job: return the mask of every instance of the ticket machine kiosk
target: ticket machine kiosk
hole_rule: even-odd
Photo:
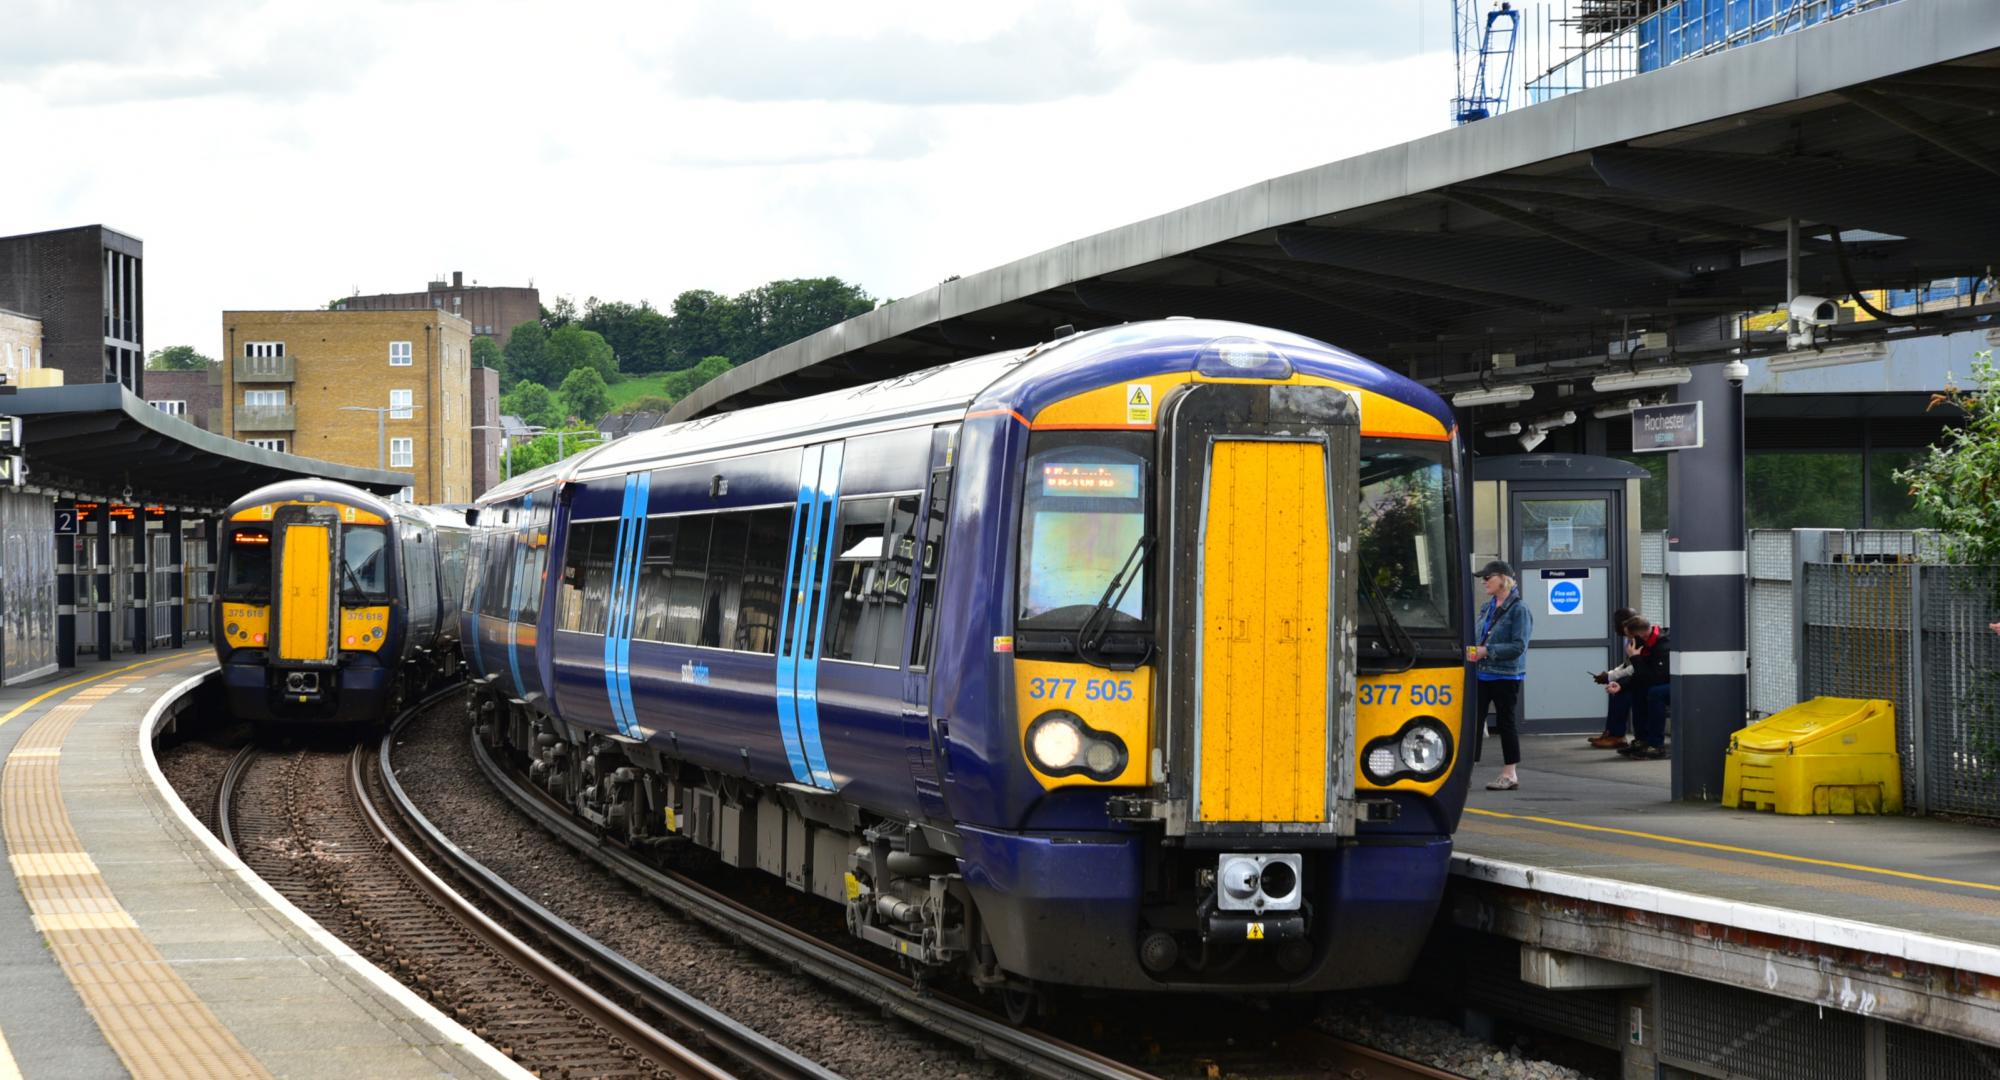
[[[1532,454],[1476,458],[1473,469],[1474,543],[1473,568],[1496,556],[1511,562],[1519,573],[1523,599],[1534,617],[1521,729],[1531,732],[1599,732],[1606,712],[1605,692],[1587,676],[1604,669],[1617,641],[1609,616],[1618,607],[1639,607],[1640,581],[1637,572],[1639,483],[1650,474],[1636,466],[1607,457],[1566,454]]]

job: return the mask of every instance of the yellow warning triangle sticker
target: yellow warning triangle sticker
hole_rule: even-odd
[[[1128,405],[1139,406],[1145,406],[1150,405],[1150,390],[1148,384],[1133,384],[1129,387],[1128,400]]]

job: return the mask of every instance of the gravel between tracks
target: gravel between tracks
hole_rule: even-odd
[[[491,789],[470,758],[462,711],[450,702],[413,722],[400,738],[393,757],[399,781],[420,810],[471,855],[561,917],[660,976],[798,1052],[855,1079],[882,1076],[937,1077],[983,1080],[1012,1074],[899,1022],[889,1021],[807,979],[760,960],[629,889],[507,807]]]

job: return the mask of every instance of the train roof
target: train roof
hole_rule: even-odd
[[[1117,381],[1125,371],[1158,370],[1162,353],[1192,361],[1205,345],[1220,338],[1249,337],[1280,348],[1303,370],[1382,394],[1434,416],[1449,430],[1454,420],[1442,399],[1419,384],[1356,355],[1301,335],[1224,320],[1170,319],[1104,328],[1031,347],[968,359],[857,387],[666,425],[619,439],[506,481],[481,497],[481,503],[506,502],[525,492],[573,478],[584,479],[673,463],[677,460],[732,455],[963,418],[974,403],[997,396],[1025,411],[1062,396]]]
[[[369,511],[388,521],[398,513],[398,506],[376,495],[343,482],[321,479],[283,480],[254,489],[240,496],[225,509],[223,516],[226,520],[242,510],[277,502],[289,501],[310,502],[333,502]]]

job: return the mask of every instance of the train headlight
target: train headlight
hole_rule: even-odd
[[[1441,721],[1429,716],[1419,716],[1410,720],[1394,735],[1375,739],[1366,746],[1362,759],[1362,771],[1370,781],[1379,785],[1404,780],[1427,782],[1436,779],[1449,769],[1454,754],[1450,732]]]
[[[1444,734],[1430,725],[1420,724],[1411,727],[1405,731],[1400,742],[1400,754],[1402,763],[1408,771],[1420,774],[1435,773],[1445,760],[1446,752]]]
[[[1216,339],[1208,344],[1197,357],[1196,369],[1200,374],[1211,377],[1272,379],[1277,380],[1289,378],[1293,373],[1291,361],[1270,344],[1249,337],[1231,336]]]
[[[1040,772],[1052,776],[1082,774],[1098,780],[1109,780],[1123,772],[1127,763],[1126,746],[1116,735],[1092,729],[1075,714],[1064,710],[1053,710],[1035,718],[1026,732],[1026,750],[1031,761]]]

